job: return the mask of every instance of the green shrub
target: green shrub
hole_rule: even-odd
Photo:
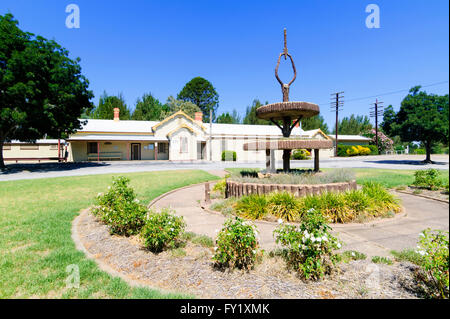
[[[296,220],[299,215],[300,207],[299,202],[295,196],[291,193],[287,192],[275,192],[268,196],[268,209],[267,207],[268,212],[277,217],[283,220],[288,221],[292,221]]]
[[[221,157],[222,161],[236,161],[237,157],[237,156],[235,151],[231,151],[225,150],[226,151],[222,151]]]
[[[388,192],[386,188],[379,183],[370,181],[363,183],[362,191],[370,200],[370,205],[368,211],[374,216],[378,216],[390,211],[397,213],[401,211],[401,207],[399,204],[399,200],[392,194]]]
[[[152,252],[158,253],[168,248],[176,248],[179,243],[185,228],[185,223],[182,217],[172,215],[168,209],[164,209],[159,213],[151,212],[148,216],[146,222],[141,231],[141,236],[144,242],[144,246]]]
[[[415,150],[414,153],[418,155],[424,155],[426,154],[426,150],[425,149],[421,149],[419,148]]]
[[[378,149],[376,145],[366,145],[364,146],[370,149],[370,155],[378,155],[379,153]]]
[[[301,209],[303,213],[302,215],[309,210],[313,209],[321,213],[329,222],[336,223],[345,223],[350,221],[355,218],[354,213],[346,206],[345,198],[343,193],[328,192],[318,195],[311,195],[304,197],[302,201],[302,205]]]
[[[294,150],[292,154],[292,159],[297,160],[306,160],[311,158],[311,154],[308,150],[304,149],[296,149],[298,150]]]
[[[216,241],[215,253],[213,256],[213,260],[216,267],[223,268],[230,268],[249,269],[253,268],[258,258],[258,250],[257,231],[255,226],[248,222],[238,217],[226,219],[223,227],[218,234]]]
[[[364,260],[368,257],[365,254],[354,250],[348,250],[350,251],[345,251],[340,255],[341,259],[341,261],[346,262],[348,262],[354,260]]]
[[[372,258],[372,262],[375,263],[380,263],[388,265],[392,265],[393,263],[394,262],[390,259],[386,257],[377,256],[373,256]]]
[[[415,264],[419,266],[423,264],[423,256],[412,249],[405,249],[407,250],[398,251],[392,250],[391,253],[397,261],[407,261]]]
[[[324,217],[313,209],[310,209],[305,215],[302,223],[298,226],[282,224],[274,231],[274,236],[277,244],[280,244],[283,248],[283,255],[288,267],[298,272],[300,276],[306,279],[317,279],[322,278],[325,274],[330,274],[339,258],[334,252],[335,249],[339,249],[341,245],[337,239],[330,234],[330,227],[327,225]]]
[[[253,195],[245,196],[241,197],[236,203],[234,207],[236,212],[243,217],[251,219],[260,219],[267,215],[268,211],[267,210],[267,199],[265,195],[251,194]]]
[[[414,172],[415,179],[413,183],[413,185],[421,188],[426,188],[431,190],[435,190],[438,189],[443,186],[443,182],[440,178],[440,174],[438,170],[436,169],[428,169],[426,170],[419,170]]]
[[[212,190],[216,192],[218,192],[222,195],[225,195],[226,187],[226,179],[223,179],[221,180],[215,184]]]
[[[145,223],[145,219],[147,212],[147,208],[143,205],[140,204],[132,188],[128,186],[129,181],[130,180],[122,176],[113,179],[112,186],[108,186],[108,191],[104,194],[98,194],[97,199],[97,205],[91,212],[106,224],[112,234],[125,235],[127,236],[137,234]]]
[[[449,233],[444,231],[427,229],[420,234],[417,253],[424,257],[421,266],[420,271],[416,273],[416,278],[420,284],[426,295],[432,298],[449,298]]]
[[[337,152],[337,156],[340,157],[344,157],[362,155],[377,155],[378,151],[375,145],[344,145],[338,144]]]

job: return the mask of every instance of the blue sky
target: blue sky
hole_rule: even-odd
[[[439,94],[448,94],[449,64],[449,30],[448,1],[430,0],[361,1],[357,0],[260,1],[156,1],[50,0],[42,1],[20,0],[1,0],[0,14],[11,12],[19,21],[22,29],[53,39],[69,50],[71,57],[80,57],[84,73],[88,78],[95,95],[94,103],[105,89],[110,95],[122,92],[129,106],[133,108],[137,98],[146,92],[150,92],[164,103],[169,95],[175,96],[188,81],[196,76],[201,76],[211,81],[219,93],[219,113],[235,109],[242,115],[255,97],[263,101],[276,102],[281,100],[281,90],[273,75],[278,55],[283,50],[283,28],[287,28],[288,48],[294,59],[298,72],[297,79],[291,87],[290,99],[313,102],[321,105],[321,112],[331,129],[334,119],[328,105],[331,92],[345,91],[345,104],[342,116],[354,114],[368,115],[370,105],[376,98],[359,99],[384,93],[408,89],[413,86],[447,82],[427,87],[426,91]],[[65,25],[66,16],[65,7],[72,2],[80,7],[81,24],[79,29],[68,29]],[[367,14],[364,9],[372,2],[380,7],[380,29],[368,29],[365,24]],[[387,105],[392,104],[397,110],[407,91],[377,96]],[[280,66],[281,77],[289,81],[291,74],[287,63]]]

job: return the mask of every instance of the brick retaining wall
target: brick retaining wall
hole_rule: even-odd
[[[357,185],[355,180],[348,182],[324,184],[313,184],[309,185],[305,184],[270,184],[248,183],[239,182],[227,180],[226,185],[226,192],[225,194],[226,198],[231,197],[239,197],[252,194],[265,194],[277,191],[284,191],[293,193],[295,196],[300,197],[310,195],[315,195],[327,192],[344,192],[344,191],[357,189]]]

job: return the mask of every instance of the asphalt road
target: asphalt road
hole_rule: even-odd
[[[89,175],[96,174],[140,172],[166,170],[194,169],[211,170],[219,170],[231,167],[248,168],[264,168],[266,163],[260,162],[209,162],[205,161],[183,162],[159,161],[115,161],[117,162],[62,163],[20,164],[8,164],[6,171],[0,172],[0,181],[56,177]],[[433,155],[432,159],[436,163],[424,165],[422,162],[424,155],[381,155],[379,156],[353,157],[351,158],[330,158],[321,160],[319,165],[323,168],[373,168],[396,169],[412,169],[412,170],[433,168],[442,169],[449,169],[449,155]],[[304,161],[291,161],[291,168],[313,168],[313,160],[306,160]],[[281,168],[283,162],[277,162],[276,167]]]

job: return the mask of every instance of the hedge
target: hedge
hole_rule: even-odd
[[[226,150],[222,152],[221,157],[222,161],[230,161],[232,157],[233,161],[235,161],[237,160],[237,155],[235,151],[230,151]]]
[[[378,155],[378,151],[376,146],[374,145],[338,145],[337,151],[337,155],[340,157],[347,157],[352,156],[347,153],[347,150],[351,150],[353,146],[354,147],[360,147],[369,148],[370,150],[370,154],[368,155]],[[353,155],[357,155],[359,154],[354,154],[353,152]]]

